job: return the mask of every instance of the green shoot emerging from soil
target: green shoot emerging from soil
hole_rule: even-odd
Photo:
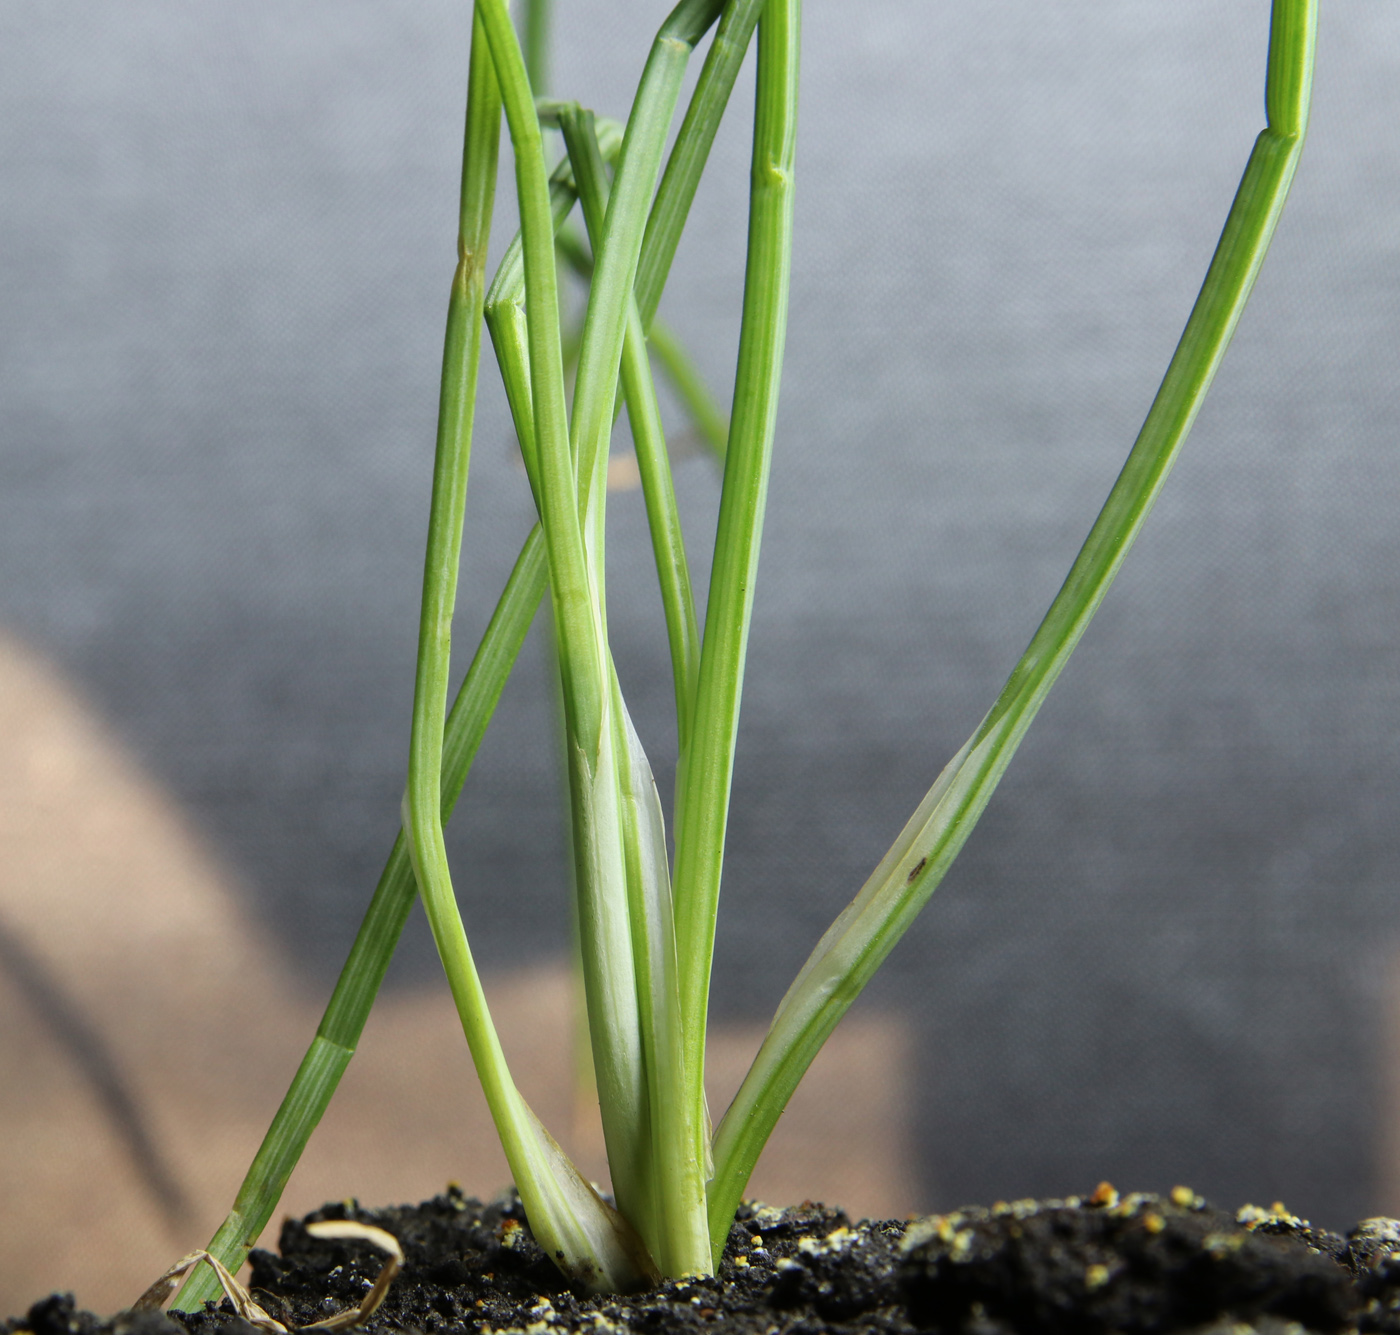
[[[1317,0],[1273,0],[1266,83],[1266,115],[1197,301],[1140,433],[1061,589],[991,709],[943,771],[859,893],[823,936],[784,998],[736,1098],[712,1133],[703,1090],[709,984],[744,667],[777,408],[789,289],[798,86],[799,0],[680,0],[652,42],[625,128],[568,101],[543,101],[548,4],[529,0],[519,40],[504,0],[476,0],[472,32],[457,264],[448,311],[407,782],[401,831],[317,1034],[209,1252],[233,1271],[261,1232],[351,1057],[415,896],[421,896],[487,1101],[535,1236],[575,1284],[608,1291],[712,1269],[753,1167],[792,1092],[828,1035],[941,881],[1110,585],[1160,491],[1220,363],[1263,260],[1299,160],[1308,114]],[[580,1175],[517,1091],[497,1037],[453,890],[442,831],[545,591],[550,595],[563,704],[579,946],[591,1049],[614,1197],[606,1203]],[[756,39],[757,57],[746,272],[734,394],[727,426],[677,341],[656,320],[657,307],[705,162],[746,51]],[[670,649],[678,737],[673,866],[653,776],[620,691],[609,646],[604,554],[606,479],[612,424],[625,405],[642,482]],[[538,514],[450,711],[447,707],[450,642],[483,328],[489,331]],[[701,634],[653,379],[652,354],[723,465],[723,486]],[[484,269],[494,204],[502,119],[509,131],[520,225],[488,289]],[[581,333],[565,337],[559,305],[560,265],[589,282]],[[708,36],[708,51],[679,128],[671,137],[687,63]],[[216,1280],[202,1270],[180,1296],[187,1311],[211,1295]],[[545,151],[557,130],[567,151],[552,173]],[[566,362],[577,355],[572,401],[566,394]]]

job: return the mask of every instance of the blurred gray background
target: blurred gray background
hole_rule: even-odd
[[[63,663],[214,841],[314,992],[333,980],[393,836],[403,779],[441,334],[453,252],[469,7],[444,3],[2,0],[0,26],[0,625]],[[1277,241],[1214,392],[1147,531],[956,867],[871,990],[917,1028],[918,1143],[925,1205],[1184,1181],[1226,1205],[1277,1199],[1334,1227],[1381,1205],[1388,974],[1400,924],[1397,428],[1400,424],[1400,6],[1329,0],[1322,17],[1312,134]],[[807,8],[791,329],[738,762],[713,1005],[723,1018],[761,1018],[994,696],[1063,576],[1144,415],[1195,294],[1261,118],[1267,2],[810,0]],[[568,939],[551,690],[538,628],[503,701],[449,836],[468,932],[488,964],[558,953]],[[662,310],[727,396],[741,290],[751,76],[746,74],[702,187]],[[664,784],[672,761],[669,669],[639,495],[613,501],[610,604],[622,682]],[[490,361],[473,465],[457,645],[465,662],[532,517]],[[664,3],[560,0],[554,87],[621,116]],[[717,478],[698,454],[677,466],[695,561],[712,536]],[[391,984],[410,988],[438,969],[422,919],[413,922]]]

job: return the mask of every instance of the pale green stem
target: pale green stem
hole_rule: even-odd
[[[552,0],[523,0],[521,18],[521,40],[529,83],[537,98],[547,95],[549,87],[549,64],[553,10]]]
[[[649,345],[678,395],[702,441],[708,446],[714,458],[723,465],[728,441],[729,421],[676,334],[659,319],[653,321],[649,334]]]
[[[527,326],[540,499],[554,585],[565,708],[581,953],[598,1090],[613,1187],[619,1206],[649,1241],[670,1257],[673,1245],[659,1229],[647,1070],[650,1039],[644,1030],[635,954],[646,949],[632,934],[619,768],[619,720],[609,718],[611,667],[606,638],[603,554],[606,462],[625,323],[647,215],[688,55],[722,8],[719,0],[680,0],[653,43],[631,111],[598,244],[580,351],[570,442],[578,491],[571,491],[542,414],[541,352],[546,335],[559,345],[553,247],[543,255],[544,186],[537,117],[525,108],[505,37],[494,47],[516,154],[526,281]],[[589,617],[569,615],[574,590],[588,601]],[[582,512],[582,566],[574,527]],[[696,1255],[696,1264],[708,1269],[708,1253]]]
[[[396,843],[316,1036],[243,1181],[232,1209],[210,1243],[209,1251],[236,1271],[266,1224],[311,1133],[319,1121],[351,1057],[412,903],[414,884],[402,833]],[[468,433],[475,369],[470,325],[479,330],[479,318],[463,313],[479,296],[494,182],[499,101],[482,43],[477,42],[469,86],[458,247],[459,262],[449,306],[449,331],[444,360],[443,398],[453,402],[459,430],[464,409]],[[542,564],[533,557],[538,545],[527,544],[448,720],[449,741],[446,773],[439,764],[434,801],[447,811],[453,805],[541,593],[525,589],[522,582],[542,586]],[[212,1273],[202,1268],[187,1282],[176,1304],[192,1311],[214,1294]]]
[[[747,267],[732,419],[708,600],[691,745],[677,779],[675,910],[688,1103],[697,1137],[704,1137],[704,1053],[710,975],[745,652],[752,607],[785,337],[791,253],[800,9],[799,0],[769,0],[759,26],[756,110],[752,162]]]
[[[633,291],[647,220],[684,73],[693,47],[719,16],[723,0],[681,0],[662,26],[652,46],[632,105],[600,234],[594,236],[594,264],[575,387],[571,440],[582,479],[594,469],[605,470],[629,300]],[[606,491],[595,474],[587,503],[586,536],[598,589],[603,589],[603,515]]]
[[[457,322],[450,315],[426,563],[408,783],[404,801],[405,828],[418,885],[485,1097],[538,1241],[577,1283],[608,1290],[631,1283],[651,1269],[649,1259],[621,1218],[588,1187],[520,1097],[509,1072],[470,951],[452,889],[437,801],[452,615],[459,560],[471,423],[485,287],[480,267],[466,264],[472,254],[484,254],[491,193],[486,189],[478,225],[480,239],[467,230],[459,285],[453,289]],[[492,119],[478,131],[490,154],[489,188],[493,188],[501,101],[515,102],[510,115],[515,129],[523,71],[506,64],[514,86],[501,77],[502,27],[518,64],[520,52],[503,6],[478,5],[473,71],[492,91]],[[552,230],[538,125],[529,115],[537,164],[534,216],[526,216],[525,268],[528,291],[531,283],[540,202],[551,249]],[[542,480],[551,472],[539,388],[545,376],[535,376],[534,412]],[[555,365],[558,372],[557,312],[553,312]],[[548,498],[551,483],[545,480],[541,491]],[[517,169],[522,158],[517,140]]]
[[[708,155],[765,0],[731,0],[726,4],[657,191],[648,220],[635,281],[636,295],[644,329],[650,329]]]
[[[243,1182],[231,1212],[210,1243],[209,1250],[236,1271],[273,1214],[288,1179],[350,1060],[417,891],[402,832],[396,842],[316,1035]],[[541,529],[536,526],[526,543],[448,719],[444,740],[442,815],[445,821],[456,801],[486,727],[546,587],[547,573]],[[754,0],[732,3],[721,23],[720,40],[728,30],[733,41],[718,40],[703,70],[669,165],[657,203],[671,201],[664,224],[651,228],[644,243],[642,269],[649,277],[650,307],[654,307],[703,164],[748,39],[742,11],[756,11]],[[192,1311],[217,1294],[213,1273],[204,1267],[194,1273],[173,1306]],[[520,241],[517,236],[492,292],[511,281],[511,258],[520,271],[518,289],[524,293]],[[620,140],[620,126],[601,120],[597,125],[605,156],[612,156]],[[566,168],[562,174],[567,198],[560,219],[573,204],[572,184]]]
[[[673,915],[663,820],[649,762],[628,716],[614,670],[612,684],[624,855],[650,1113],[651,1200],[645,1222],[637,1221],[664,1274],[709,1273],[710,1266],[705,1189],[707,1162],[694,1153],[694,1140],[685,1113]],[[652,485],[648,495],[649,514],[657,501],[656,454],[668,489],[669,471],[635,298],[629,294],[623,377],[634,424],[640,425],[639,458],[647,456]],[[608,206],[607,184],[590,114],[573,104],[559,107],[559,118],[578,187],[590,238],[597,244]],[[678,677],[678,727],[687,727],[694,668],[695,621],[682,547],[657,551],[669,625],[689,617],[689,643],[673,646],[678,674],[690,672],[691,678]],[[673,520],[665,535],[680,540],[673,493],[669,496]]]
[[[679,398],[701,442],[706,445],[717,462],[722,465],[727,444],[728,420],[677,334],[659,319],[654,319],[646,336],[648,345]],[[556,249],[561,259],[582,279],[590,279],[592,271],[592,255],[573,231],[560,231],[556,237]]]
[[[289,1178],[352,1057],[417,893],[404,835],[400,831],[315,1036],[245,1176],[232,1208],[206,1249],[235,1273],[274,1213]],[[547,585],[542,533],[536,524],[523,547],[454,704],[445,729],[442,804],[443,820],[449,818]],[[175,1302],[175,1310],[192,1311],[219,1294],[217,1278],[207,1267],[194,1271]]]
[[[1298,163],[1305,135],[1314,56],[1317,0],[1274,0],[1268,63],[1267,127],[1257,138],[1198,298],[1142,429],[1063,586],[988,715],[946,769],[862,890],[822,939],[779,1007],[768,1036],[715,1136],[716,1174],[710,1185],[711,1237],[720,1249],[753,1166],[790,1095],[821,1045],[936,887],[975,824],[1027,729],[1113,581],[1164,483],[1223,358],[1267,252]]]
[[[629,299],[621,368],[623,395],[627,404],[644,493],[672,659],[677,715],[678,746],[682,755],[688,745],[699,658],[699,634],[678,508],[658,403],[646,353],[646,340],[634,299]],[[602,158],[592,131],[592,114],[574,105],[561,105],[558,116],[578,184],[590,239],[599,238],[607,208],[608,193]]]
[[[444,352],[438,430],[425,567],[407,785],[403,807],[408,849],[423,902],[487,1101],[513,1166],[528,1159],[533,1132],[506,1065],[453,894],[441,819],[442,749],[450,664],[451,628],[459,566],[485,291],[484,265],[495,185],[501,101],[481,23],[474,23],[459,262],[452,288]]]
[[[630,306],[622,364],[622,379],[645,501],[672,662],[679,757],[689,752],[699,671],[700,637],[677,499],[639,311],[633,301]]]
[[[646,1090],[620,831],[605,631],[584,541],[564,396],[553,222],[539,123],[518,44],[501,0],[478,0],[494,58],[514,150],[522,242],[533,428],[540,506],[547,547],[564,699],[580,933],[599,1098],[615,1196],[625,1215],[637,1219],[650,1198],[644,1149],[649,1139]]]

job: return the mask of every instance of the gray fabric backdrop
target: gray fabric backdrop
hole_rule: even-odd
[[[333,977],[394,832],[402,781],[443,310],[451,267],[467,26],[465,4],[2,0],[0,26],[0,624],[52,652],[77,676],[243,874],[256,906],[318,988]],[[926,1203],[1185,1181],[1229,1204],[1278,1198],[1334,1226],[1376,1206],[1388,971],[1399,924],[1396,482],[1400,329],[1400,6],[1333,0],[1324,7],[1312,139],[1254,303],[1157,514],[959,863],[872,991],[916,1023]],[[1267,3],[811,1],[807,12],[792,329],[751,655],[717,968],[716,1011],[759,1018],[994,696],[1054,591],[1139,425],[1190,305],[1261,117]],[[550,693],[538,634],[504,700],[450,839],[469,931],[488,961],[522,960],[566,942]],[[732,379],[746,191],[747,75],[733,122],[720,138],[663,308],[718,387]],[[470,497],[459,645],[474,642],[531,516],[500,395],[488,374]],[[638,496],[614,503],[611,601],[622,680],[660,772],[669,766],[669,675]],[[621,115],[662,4],[560,4],[555,86]],[[717,486],[698,456],[677,470],[694,547],[708,542]],[[437,967],[418,923],[393,978],[402,987]]]

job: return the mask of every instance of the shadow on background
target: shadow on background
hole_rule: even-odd
[[[236,905],[229,878],[189,832],[185,820],[48,668],[0,639],[0,1071],[0,1313],[19,1314],[49,1289],[75,1289],[80,1302],[104,1313],[124,1306],[178,1256],[206,1241],[220,1221],[319,1021],[320,1006]],[[384,996],[370,1020],[361,1046],[266,1235],[272,1245],[282,1217],[353,1195],[372,1205],[424,1199],[454,1179],[475,1195],[490,1197],[510,1180],[446,989],[440,986]],[[901,1019],[867,1009],[852,1016],[834,1038],[780,1126],[750,1188],[761,1199],[826,1198],[871,1216],[899,1216],[913,1210],[906,1083],[909,1038]],[[562,961],[496,974],[487,987],[504,1045],[530,1104],[593,1179],[607,1181],[596,1106],[579,1106],[570,1081],[571,982]],[[710,1097],[722,1109],[761,1039],[762,1029],[729,1025],[713,1036]]]

